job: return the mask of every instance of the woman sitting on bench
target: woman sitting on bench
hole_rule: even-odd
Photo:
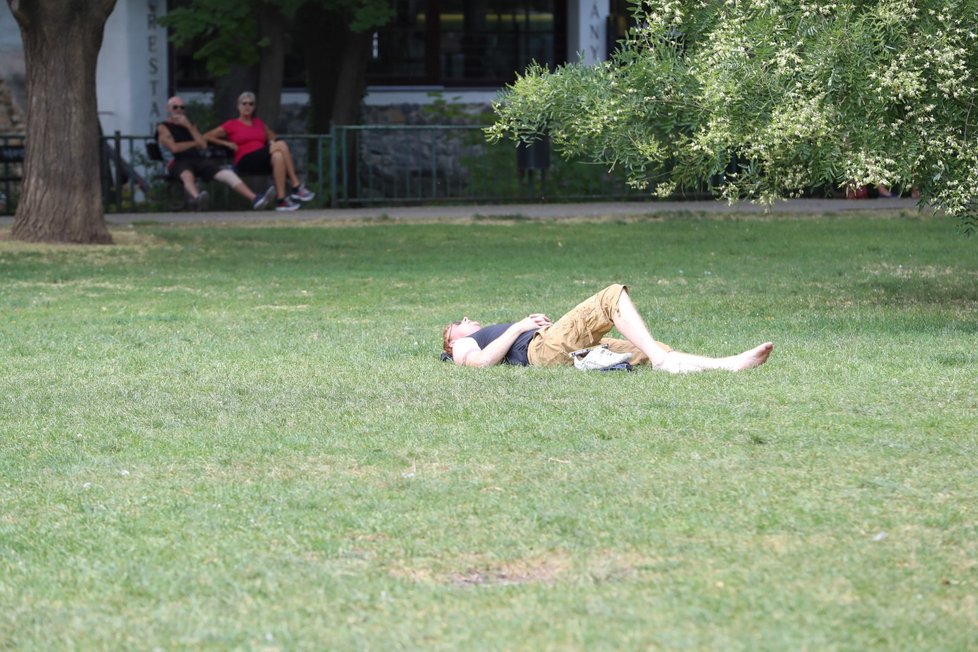
[[[308,202],[316,196],[304,186],[297,177],[292,156],[287,143],[276,140],[275,134],[255,114],[255,95],[250,92],[243,92],[238,99],[239,118],[229,120],[207,132],[204,136],[207,141],[230,149],[233,153],[233,166],[240,175],[272,175],[276,196],[276,211],[294,211],[300,206],[295,201]],[[290,192],[286,192],[286,179],[290,184]]]

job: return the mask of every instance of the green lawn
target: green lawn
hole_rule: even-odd
[[[697,215],[610,221],[477,220],[473,223],[375,223],[234,228],[148,225],[117,231],[115,247],[47,247],[0,241],[0,649],[616,650],[964,650],[978,645],[978,242],[959,235],[951,219],[861,215],[708,219]],[[554,317],[612,281],[626,282],[656,337],[686,351],[729,355],[769,339],[777,346],[767,366],[741,374],[583,373],[570,368],[460,368],[438,361],[441,325],[464,314],[492,323],[543,310]]]

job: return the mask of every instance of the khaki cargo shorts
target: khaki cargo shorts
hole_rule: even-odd
[[[568,354],[573,351],[606,343],[611,350],[619,353],[632,352],[631,364],[645,364],[650,361],[645,354],[626,340],[603,337],[614,328],[613,318],[618,310],[618,304],[621,293],[627,291],[627,286],[615,283],[583,301],[550,326],[542,328],[536,332],[528,347],[528,359],[530,364],[536,366],[571,365],[573,361]],[[672,350],[669,346],[656,342],[666,351]]]

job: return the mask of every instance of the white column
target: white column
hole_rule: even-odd
[[[580,61],[589,65],[604,61],[607,57],[606,39],[607,19],[609,14],[610,4],[608,0],[568,0],[568,61]]]
[[[165,0],[119,0],[105,27],[103,43],[99,57],[96,77],[99,115],[103,131],[107,135],[119,130],[123,135],[149,135],[155,132],[156,124],[165,117],[167,85],[167,53],[166,30],[156,22],[165,12]]]

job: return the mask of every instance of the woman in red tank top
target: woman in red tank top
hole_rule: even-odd
[[[284,141],[276,140],[276,134],[255,114],[255,94],[245,91],[238,98],[238,116],[207,132],[204,138],[209,142],[228,148],[233,154],[233,166],[240,175],[272,175],[274,182],[274,191],[277,199],[276,211],[294,211],[300,206],[296,201],[308,202],[316,196],[298,180],[290,149]],[[291,188],[286,192],[286,180]]]

